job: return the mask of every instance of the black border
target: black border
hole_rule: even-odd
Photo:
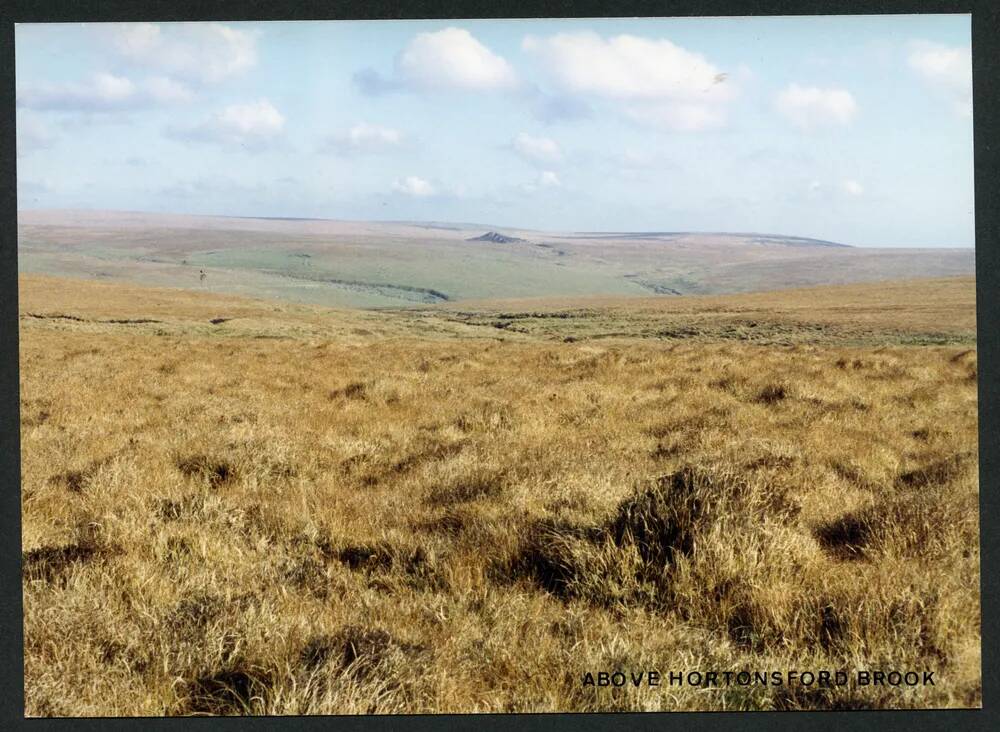
[[[813,730],[857,727],[890,730],[959,729],[977,730],[1000,729],[1000,670],[996,661],[1000,647],[1000,597],[998,593],[1000,495],[997,490],[1000,468],[998,391],[1000,387],[1000,312],[994,294],[1000,290],[1000,188],[1000,128],[998,124],[1000,89],[1000,4],[993,0],[947,1],[865,0],[620,0],[612,5],[594,0],[417,0],[404,5],[390,1],[296,0],[286,3],[245,0],[0,0],[0,169],[0,503],[0,681],[0,726],[6,729],[177,729],[179,725],[229,729],[435,729],[445,726],[461,729],[599,729],[619,725],[632,729],[678,728],[696,730],[736,726],[750,730]],[[14,22],[383,19],[789,15],[902,13],[971,13],[973,42],[977,314],[979,361],[979,398],[982,590],[983,710],[901,711],[706,713],[367,716],[212,719],[23,719],[23,642],[21,576],[19,395],[17,303]]]

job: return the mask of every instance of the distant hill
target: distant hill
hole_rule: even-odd
[[[774,244],[788,246],[850,247],[850,245],[824,240],[804,237],[751,233],[711,232],[693,232],[679,231],[677,232],[582,232],[570,235],[561,235],[557,238],[601,240],[658,241],[668,241],[682,238],[703,237],[727,238],[733,240],[738,240],[750,244]]]
[[[802,237],[767,235],[747,235],[752,237],[749,243],[762,244],[777,244],[789,246],[812,246],[835,247],[848,247],[848,245],[831,241]]]
[[[821,240],[779,234],[703,232],[545,232],[503,226],[503,233],[483,224],[237,218],[107,211],[26,210],[18,212],[18,262],[21,273],[62,275],[280,299],[335,307],[386,308],[428,307],[456,301],[539,297],[648,296],[715,295],[901,279],[974,275],[974,250],[852,247]]]
[[[505,235],[494,231],[490,231],[480,236],[470,238],[466,241],[478,241],[507,244],[508,243],[522,243],[527,240]]]

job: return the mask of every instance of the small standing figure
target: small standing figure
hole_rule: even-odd
[[[204,270],[200,270],[199,279],[202,283],[205,281],[206,277]]]

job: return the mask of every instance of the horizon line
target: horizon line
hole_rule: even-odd
[[[294,216],[257,216],[219,213],[209,214],[178,211],[151,211],[147,210],[68,207],[18,208],[16,212],[77,212],[137,214],[156,216],[185,216],[203,218],[279,221],[362,223],[410,225],[443,228],[452,227],[483,228],[488,233],[492,231],[534,232],[554,236],[580,235],[587,236],[601,236],[624,235],[634,237],[645,236],[710,235],[753,237],[770,237],[823,243],[837,247],[860,249],[965,249],[975,250],[975,244],[950,246],[946,245],[931,246],[889,245],[858,245],[810,236],[759,231],[695,230],[579,230],[569,229],[557,230],[463,221],[389,219],[370,219]]]

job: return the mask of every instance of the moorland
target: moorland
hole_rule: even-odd
[[[532,268],[459,230],[433,245],[467,262],[466,277],[439,271],[407,241],[368,259],[361,232],[333,256],[302,232],[292,247],[284,222],[258,223],[241,248],[227,229],[165,227],[155,234],[118,223],[115,236],[23,221],[20,302],[22,497],[26,713],[36,716],[909,708],[981,706],[975,285],[964,254],[901,255],[867,285],[850,274],[875,268],[872,252],[821,245],[701,241],[707,251],[754,252],[739,264],[692,270],[678,256],[642,269],[636,241],[564,241],[565,253],[532,244]],[[586,671],[860,669],[933,670],[933,687],[598,688],[581,683]],[[262,262],[294,255],[323,276],[287,277],[288,264]],[[648,245],[663,251],[698,247],[683,237]],[[657,294],[639,280],[689,294]],[[813,286],[821,276],[851,284]],[[443,293],[428,299],[401,286]],[[137,259],[142,239],[159,242]]]

